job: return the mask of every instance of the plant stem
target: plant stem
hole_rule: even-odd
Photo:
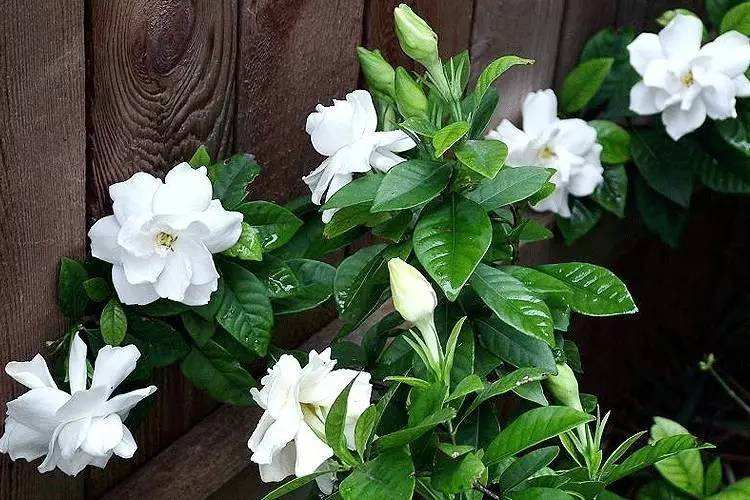
[[[478,491],[491,498],[496,500],[500,500],[500,496],[495,493],[483,485],[479,484],[480,483],[475,483],[473,487],[474,490]]]
[[[716,371],[712,366],[708,366],[707,369],[716,380],[722,387],[729,396],[732,399],[750,416],[750,406],[743,399],[739,397],[736,393],[724,380]]]

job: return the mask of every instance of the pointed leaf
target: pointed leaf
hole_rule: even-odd
[[[395,166],[387,173],[378,190],[370,212],[377,212],[392,211],[412,208],[430,201],[440,194],[447,185],[452,171],[451,163],[444,163],[420,160],[409,160]]]

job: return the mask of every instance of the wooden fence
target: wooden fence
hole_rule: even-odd
[[[84,256],[87,226],[110,210],[107,187],[141,169],[158,174],[191,154],[203,142],[216,157],[243,150],[254,153],[266,170],[254,186],[252,195],[281,202],[307,190],[299,178],[320,162],[304,131],[305,118],[318,102],[326,103],[357,87],[360,79],[354,49],[358,44],[380,48],[389,60],[407,66],[392,29],[392,9],[400,2],[387,0],[4,0],[0,25],[0,73],[3,77],[0,109],[0,364],[33,356],[48,339],[58,336],[65,326],[56,308],[56,268],[61,255]],[[244,443],[254,411],[220,408],[171,369],[157,375],[158,392],[152,413],[135,435],[140,449],[131,461],[113,459],[106,471],[88,470],[73,479],[58,473],[38,475],[35,465],[0,457],[0,498],[83,498],[116,497],[201,498],[206,496],[255,498],[259,493],[258,479],[249,463]],[[628,24],[652,27],[650,20],[668,7],[700,8],[701,0],[416,0],[408,2],[439,32],[443,56],[469,47],[478,67],[503,54],[514,53],[538,60],[532,68],[512,71],[500,81],[502,116],[516,118],[522,97],[528,91],[556,85],[575,61],[585,39],[603,26]],[[308,317],[303,325],[287,323],[275,334],[287,344],[297,344],[332,318]],[[20,387],[5,376],[0,378],[0,404],[18,395]]]

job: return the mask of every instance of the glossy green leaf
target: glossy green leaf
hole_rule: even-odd
[[[570,293],[570,288],[565,283],[550,275],[533,268],[517,266],[505,266],[501,269],[518,280],[531,292],[541,297],[549,303],[564,303]]]
[[[180,315],[183,325],[193,341],[197,346],[201,347],[213,337],[216,329],[216,324],[211,320],[206,320],[194,312],[190,311],[186,311]]]
[[[706,467],[704,485],[704,495],[710,495],[717,492],[721,488],[723,471],[722,470],[721,458],[717,457]]]
[[[353,205],[336,211],[329,222],[325,226],[323,233],[324,237],[330,239],[338,237],[360,226],[367,226],[371,227],[379,224],[389,219],[392,215],[384,212],[380,213],[371,213],[372,204],[368,202],[355,205]]]
[[[477,321],[480,342],[490,352],[504,361],[516,367],[536,367],[548,373],[556,373],[556,366],[554,356],[548,344],[518,331],[496,318],[492,318],[487,321]]]
[[[333,286],[336,270],[333,266],[323,262],[305,259],[290,259],[285,264],[296,278],[297,283],[286,296],[272,299],[274,313],[278,315],[296,313],[314,308],[327,301],[333,295]]]
[[[537,368],[528,367],[517,369],[503,376],[499,379],[487,385],[475,398],[465,411],[463,415],[465,416],[477,409],[483,403],[493,398],[507,393],[519,386],[527,383],[544,379],[546,375],[544,371]]]
[[[452,164],[420,160],[410,160],[396,165],[387,173],[378,190],[370,212],[392,211],[412,208],[423,204],[437,197],[448,184],[452,170]]]
[[[518,241],[528,243],[546,240],[553,238],[553,232],[536,220],[530,219],[526,219],[522,224],[520,229],[517,234]]]
[[[435,158],[439,158],[449,149],[466,135],[470,129],[470,124],[464,121],[460,121],[449,124],[436,132],[432,139],[433,146],[435,150]]]
[[[261,356],[265,355],[270,341],[270,334],[273,323],[273,312],[266,289],[254,274],[239,265],[229,262],[222,262],[220,267],[225,284],[225,291],[221,305],[216,315],[216,321],[247,349]]]
[[[103,302],[110,296],[111,292],[110,286],[104,278],[98,277],[94,277],[83,282],[84,289],[89,299],[95,302]]]
[[[260,173],[260,167],[250,155],[238,154],[221,162],[208,166],[207,172],[213,186],[213,197],[220,200],[224,208],[228,210],[236,210],[246,197],[248,184],[254,180]]]
[[[195,152],[189,161],[190,167],[197,168],[201,166],[205,166],[208,167],[211,163],[211,159],[207,149],[205,145],[200,145]]]
[[[425,418],[418,423],[380,437],[373,442],[373,446],[380,451],[405,445],[417,439],[437,426],[450,420],[455,416],[456,412],[453,408],[447,407],[436,411]]]
[[[489,308],[504,322],[522,332],[540,339],[554,347],[553,323],[548,307],[542,299],[528,290],[521,282],[508,273],[484,264],[479,264],[470,279],[472,287]]]
[[[409,230],[413,219],[413,212],[410,210],[404,210],[395,213],[394,215],[385,221],[373,226],[371,230],[372,234],[393,242],[398,242],[403,239]]]
[[[472,116],[471,121],[471,127],[468,136],[469,139],[477,139],[483,137],[486,129],[490,121],[499,102],[499,95],[497,89],[493,87],[489,87],[481,99]],[[476,93],[473,97],[476,99]]]
[[[337,472],[339,469],[335,467],[324,467],[311,474],[300,477],[296,477],[270,492],[260,500],[274,500],[285,497],[290,493],[310,483],[320,476]]]
[[[234,209],[243,214],[245,222],[258,231],[264,251],[275,249],[283,245],[290,240],[301,226],[303,222],[287,209],[273,203],[262,201],[255,201],[242,204]]]
[[[503,56],[493,61],[488,65],[484,69],[477,80],[474,93],[476,101],[480,102],[483,98],[485,93],[490,86],[498,78],[507,70],[516,65],[523,65],[534,64],[534,60],[522,58],[513,55]]]
[[[666,480],[679,489],[693,496],[699,497],[703,495],[704,489],[704,481],[703,464],[699,450],[686,450],[654,464],[658,471]],[[656,441],[669,436],[689,434],[688,430],[678,423],[662,417],[654,417],[654,424],[651,428],[651,438]]]
[[[601,162],[608,164],[619,164],[628,162],[630,159],[630,134],[623,128],[614,122],[606,120],[594,120],[587,123],[597,131],[597,142],[602,145]]]
[[[750,496],[750,478],[743,478],[728,486],[723,490],[706,498],[709,500],[747,500]]]
[[[634,182],[634,196],[641,221],[651,232],[655,234],[666,244],[674,248],[678,246],[682,233],[687,225],[689,212],[683,208],[651,189],[639,175]]]
[[[535,268],[567,284],[571,292],[568,301],[571,308],[579,313],[591,316],[605,316],[636,313],[638,310],[625,284],[610,271],[602,267],[591,264],[574,262],[568,263],[542,265]]]
[[[732,8],[746,1],[747,0],[705,0],[705,8],[709,18],[716,27],[720,26],[722,20],[727,12]]]
[[[744,2],[730,9],[724,16],[721,22],[720,29],[721,34],[731,31],[738,31],[746,36],[750,36],[750,2]]]
[[[60,262],[58,281],[58,303],[63,314],[70,320],[76,320],[83,316],[88,302],[88,298],[84,285],[85,282],[88,278],[88,273],[82,264],[75,260],[63,257]]]
[[[433,207],[422,215],[415,228],[414,235],[414,249],[417,257],[429,274],[444,291],[449,300],[454,301],[489,247],[492,237],[492,226],[484,209],[473,201],[454,194],[446,203]]]
[[[532,451],[526,454],[515,461],[497,478],[497,483],[502,491],[508,491],[515,487],[528,478],[543,468],[548,466],[559,454],[559,447],[555,446],[549,446]]]
[[[121,304],[116,298],[112,298],[105,306],[102,311],[100,318],[100,329],[102,337],[107,344],[113,346],[119,346],[125,337],[127,330],[127,319]]]
[[[258,230],[245,222],[242,222],[242,231],[239,240],[231,247],[223,252],[224,255],[242,260],[257,261],[262,260],[262,256],[263,248]]]
[[[325,434],[326,442],[333,451],[335,455],[345,463],[353,466],[358,463],[347,447],[347,443],[345,435],[346,420],[349,394],[352,386],[356,379],[353,379],[341,392],[337,397],[329,410],[325,419]]]
[[[124,344],[135,344],[141,353],[139,364],[143,364],[153,367],[162,367],[167,366],[181,359],[188,354],[190,347],[180,334],[171,326],[163,321],[150,318],[144,318],[136,315],[128,314],[127,318],[128,324],[127,332]]]
[[[456,158],[465,166],[487,178],[493,179],[504,165],[508,152],[507,146],[502,142],[498,140],[489,139],[481,140],[470,140],[464,142],[457,147],[455,151]]]
[[[574,242],[588,233],[594,228],[601,218],[602,212],[597,206],[583,201],[577,198],[571,198],[569,204],[571,213],[567,219],[557,215],[556,218],[557,225],[567,246]]]
[[[352,181],[334,193],[325,203],[320,210],[343,208],[363,203],[371,202],[375,200],[375,196],[385,176],[380,173],[369,173]]]
[[[378,409],[376,405],[371,405],[360,415],[356,422],[354,435],[355,439],[355,446],[357,451],[361,458],[364,458],[365,450],[369,441],[373,435],[378,418]]]
[[[584,108],[597,93],[609,74],[614,62],[614,58],[598,58],[589,60],[578,65],[568,74],[563,83],[560,99],[562,109],[567,113],[573,113]]]
[[[408,118],[398,125],[401,128],[421,136],[430,138],[434,137],[435,133],[437,132],[437,128],[428,119],[414,116]]]
[[[200,347],[194,346],[188,355],[182,360],[180,367],[183,375],[197,387],[205,391],[216,400],[239,406],[248,406],[254,403],[249,390],[256,385],[255,381],[236,359],[214,341],[209,340]]]
[[[436,458],[433,472],[431,478],[431,486],[438,491],[448,495],[454,494],[472,489],[474,483],[480,479],[485,471],[485,467],[480,457],[477,453],[470,452],[456,458],[452,458],[440,453]]]
[[[628,179],[626,170],[623,165],[615,165],[604,168],[603,176],[603,182],[595,190],[591,197],[598,205],[620,218],[624,217],[627,197]]]
[[[463,397],[472,393],[482,391],[484,388],[484,384],[481,378],[475,374],[471,373],[459,381],[454,389],[445,401],[448,402]]]
[[[374,459],[357,468],[345,479],[340,483],[339,492],[343,500],[378,500],[411,499],[413,494],[415,485],[413,462],[406,447],[385,450]]]
[[[488,211],[526,199],[538,192],[551,177],[551,172],[541,167],[518,167],[501,169],[494,178],[482,181],[475,189],[466,194],[467,198],[473,200]]]
[[[562,490],[553,488],[543,487],[532,487],[511,492],[508,495],[509,500],[574,500],[578,498]]]

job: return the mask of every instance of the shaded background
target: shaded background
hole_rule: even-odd
[[[55,305],[56,269],[60,255],[83,256],[87,226],[110,209],[106,187],[140,170],[160,173],[189,156],[203,142],[216,158],[244,150],[254,153],[266,171],[254,184],[252,195],[281,202],[306,192],[300,177],[320,162],[304,131],[305,118],[318,102],[326,103],[357,87],[360,80],[354,49],[358,44],[381,49],[391,62],[409,66],[398,47],[392,28],[392,0],[7,0],[0,18],[0,73],[2,80],[0,111],[0,363],[33,357],[45,340],[59,336],[64,326]],[[697,421],[705,438],[724,442],[741,464],[743,448],[719,423],[737,417],[714,383],[693,369],[703,353],[713,349],[719,357],[719,368],[746,382],[747,324],[741,313],[748,310],[745,254],[747,202],[707,193],[696,197],[693,217],[681,250],[670,251],[634,225],[609,221],[582,245],[567,249],[554,244],[534,251],[560,258],[592,259],[612,266],[629,284],[643,312],[636,318],[590,321],[579,318],[574,326],[584,361],[583,389],[598,394],[603,407],[614,409],[617,433],[646,427],[653,412]],[[628,0],[415,0],[407,2],[439,32],[444,57],[469,47],[477,70],[497,56],[512,53],[537,59],[535,66],[510,72],[499,81],[502,103],[498,117],[517,118],[522,98],[529,91],[557,85],[574,63],[585,40],[604,26],[627,25],[655,30],[652,20],[669,7],[700,9],[702,1]],[[158,372],[156,403],[135,436],[140,448],[132,461],[113,460],[105,471],[87,470],[75,479],[56,473],[40,476],[33,465],[0,457],[0,498],[116,498],[143,494],[130,486],[183,450],[178,443],[196,441],[195,470],[166,470],[159,487],[183,498],[255,496],[258,478],[243,454],[240,463],[202,461],[200,441],[219,411],[226,427],[243,422],[191,387],[174,369]],[[274,339],[289,346],[300,342],[334,319],[330,311],[279,324]],[[0,377],[0,402],[18,396],[21,388],[7,377]],[[729,310],[739,310],[739,320],[717,319]],[[192,473],[199,470],[207,480],[197,483]]]

